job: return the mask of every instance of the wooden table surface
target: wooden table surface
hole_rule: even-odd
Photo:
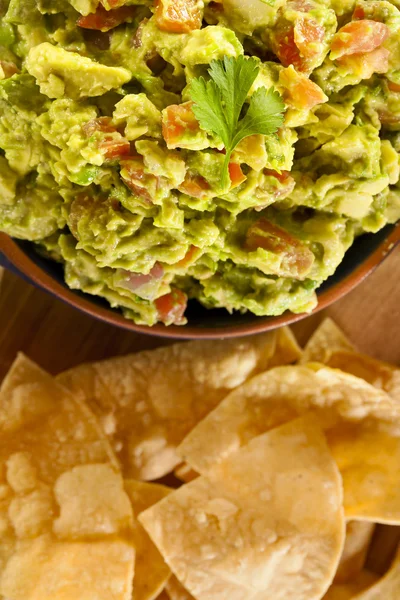
[[[81,313],[28,284],[9,272],[4,272],[0,289],[0,381],[18,352],[22,351],[52,373],[56,373],[87,360],[94,360],[167,344],[173,342],[161,338],[126,332],[95,320]],[[331,315],[361,350],[371,355],[400,365],[400,250],[396,249],[376,271],[352,292],[329,308],[294,325],[293,329],[300,342],[304,343],[321,319],[327,315]]]

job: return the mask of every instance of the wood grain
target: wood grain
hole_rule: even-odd
[[[87,360],[97,360],[103,358],[172,343],[164,339],[124,331],[90,318],[58,300],[31,286],[9,272],[5,272],[0,290],[0,380],[7,371],[18,351],[23,351],[51,373],[56,373]],[[361,350],[375,357],[400,364],[400,251],[396,250],[368,279],[346,297],[329,308],[294,325],[293,329],[300,342],[304,343],[320,321],[327,315],[332,316]]]

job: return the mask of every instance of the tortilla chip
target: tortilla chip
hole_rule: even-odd
[[[176,447],[193,427],[216,406],[233,389],[255,374],[267,369],[277,350],[283,359],[283,344],[287,344],[287,335],[272,332],[256,336],[227,340],[195,341],[173,345],[101,362],[83,365],[60,375],[58,379],[81,401],[86,401],[99,419],[119,458],[126,478],[149,480],[161,478],[172,470],[181,462],[176,453]],[[294,352],[287,352],[287,361],[293,361]]]
[[[343,551],[335,578],[335,583],[339,584],[352,581],[357,577],[364,567],[369,547],[375,528],[375,524],[367,521],[349,521],[346,525],[346,538]]]
[[[326,318],[309,340],[304,350],[300,363],[304,364],[308,362],[320,362],[332,368],[337,368],[361,378],[378,388],[384,390],[400,402],[400,369],[388,363],[374,359],[366,355],[359,353],[332,319]]]
[[[358,574],[358,576],[352,581],[342,584],[333,584],[329,589],[323,600],[354,600],[359,599],[358,594],[364,591],[376,583],[378,579],[378,575],[365,570]],[[380,600],[387,600],[383,598]]]
[[[132,549],[122,540],[113,539],[107,540],[70,542],[57,540],[48,533],[35,539],[27,540],[19,545],[19,549],[7,563],[1,579],[1,592],[5,598],[16,600],[61,600],[94,598],[108,600],[112,598],[131,598],[132,580]]]
[[[197,600],[237,599],[312,600],[322,597],[333,579],[344,543],[345,527],[342,505],[342,487],[339,473],[315,419],[310,417],[296,420],[254,439],[247,445],[215,467],[207,474],[180,488],[165,499],[140,515],[139,519],[158,547],[174,573]]]
[[[395,399],[400,402],[400,369],[388,363],[374,359],[364,354],[344,350],[333,352],[325,363],[332,368],[336,368],[352,374],[365,380],[374,386],[385,391]]]
[[[385,525],[377,525],[368,553],[366,564],[367,569],[382,576],[386,573],[393,561],[398,547],[400,543],[400,527]]]
[[[318,362],[326,364],[332,353],[336,351],[351,351],[355,349],[351,342],[331,318],[325,318],[310,338],[304,349],[300,360],[300,364],[305,364],[309,362]]]
[[[0,529],[0,596],[14,600],[61,600],[96,596],[100,600],[118,599],[127,600],[131,597],[134,560],[134,548],[131,540],[132,526],[132,509],[108,442],[87,407],[75,401],[72,395],[26,357],[20,354],[0,388]]]
[[[385,576],[374,585],[362,593],[358,595],[355,600],[399,600],[400,594],[400,547],[391,567]]]
[[[159,596],[158,595],[157,600],[170,600],[170,598],[166,591],[164,589]]]
[[[302,357],[302,351],[292,331],[289,327],[281,327],[276,332],[277,339],[276,340],[276,346],[274,354],[269,363],[268,368],[295,363]]]
[[[135,570],[134,582],[133,583],[134,591],[133,596],[134,600],[153,600],[162,592],[171,573],[163,558],[139,522],[135,518],[134,529],[134,542],[136,551]],[[125,488],[132,504],[135,516],[139,514],[168,495],[172,489],[162,485],[145,483],[132,480],[125,480]]]
[[[174,474],[177,478],[185,483],[190,483],[188,482],[192,481],[200,475],[186,463],[183,463],[177,467],[174,471]]]
[[[194,600],[192,595],[188,592],[176,577],[173,574],[166,585],[166,590],[169,600]]]
[[[344,480],[346,518],[396,524],[400,523],[400,411],[400,405],[384,392],[353,376],[339,371],[316,365],[291,367],[278,367],[255,377],[230,394],[200,423],[196,426],[179,447],[178,451],[182,458],[198,472],[204,474],[213,466],[254,437],[310,411],[316,415],[321,426],[326,432],[327,438]]]

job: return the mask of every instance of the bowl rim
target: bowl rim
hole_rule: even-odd
[[[294,314],[287,312],[277,317],[259,317],[256,321],[240,325],[224,326],[216,328],[209,327],[199,328],[188,325],[180,326],[157,324],[153,326],[138,325],[124,317],[113,309],[94,305],[90,298],[77,295],[74,291],[62,285],[32,261],[13,239],[4,233],[0,233],[0,251],[13,266],[31,282],[47,292],[55,296],[71,306],[90,316],[107,323],[129,331],[158,337],[176,339],[217,339],[238,337],[270,331],[279,327],[292,324],[322,310],[351,291],[369,275],[395,248],[400,242],[400,222],[395,225],[390,233],[368,257],[357,267],[340,281],[329,288],[319,293],[318,298],[318,305],[309,313]]]

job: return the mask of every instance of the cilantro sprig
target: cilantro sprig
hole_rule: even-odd
[[[211,79],[206,81],[203,77],[192,80],[190,88],[190,96],[193,102],[193,111],[203,130],[217,135],[223,141],[226,151],[226,155],[221,176],[221,184],[223,189],[227,189],[229,185],[229,164],[232,153],[241,140],[253,134],[273,135],[283,123],[284,103],[279,93],[272,88],[260,87],[251,95],[247,110],[243,116],[243,108],[249,92],[259,72],[258,62],[253,58],[246,58],[240,55],[237,59],[226,57],[222,60],[212,61],[208,70]]]

